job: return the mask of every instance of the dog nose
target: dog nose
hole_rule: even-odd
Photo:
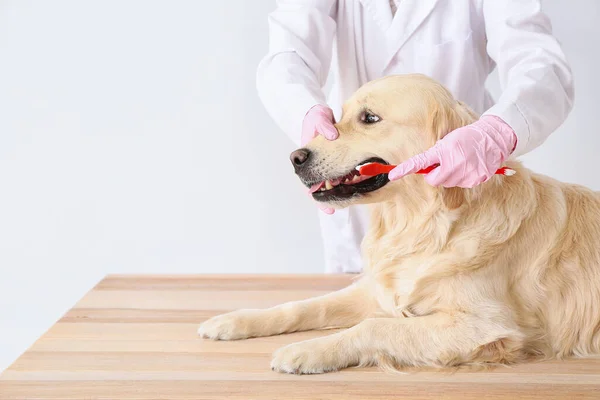
[[[309,160],[311,153],[308,149],[302,148],[295,151],[290,155],[290,159],[295,169],[298,170],[304,164]]]

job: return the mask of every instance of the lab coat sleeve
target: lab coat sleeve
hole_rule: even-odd
[[[276,10],[269,15],[269,53],[259,64],[257,74],[257,87],[259,96],[268,112],[282,130],[298,145],[300,144],[302,121],[307,111],[316,104],[326,104],[326,99],[322,89],[326,82],[331,61],[333,41],[336,28],[335,18],[336,0],[278,0]]]
[[[551,133],[563,123],[572,107],[574,94],[572,74],[560,45],[552,35],[552,28],[549,18],[542,12],[540,0],[483,0],[483,10],[487,40],[487,53],[497,64],[502,91],[497,103],[483,114],[498,116],[512,127],[517,137],[517,145],[512,157],[517,157],[534,149],[544,142]]]

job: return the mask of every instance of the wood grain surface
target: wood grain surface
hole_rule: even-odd
[[[328,334],[335,331],[308,332],[231,342],[214,342],[197,338],[196,331],[199,323],[214,315],[239,308],[269,307],[285,301],[302,299],[326,293],[348,285],[353,277],[326,275],[277,276],[267,275],[212,275],[208,276],[109,276],[97,285],[10,367],[0,377],[0,399],[341,399],[517,399],[600,399],[600,359],[554,361],[479,372],[433,372],[385,373],[373,368],[357,368],[321,375],[297,376],[274,373],[269,367],[271,353],[279,347],[293,342]]]

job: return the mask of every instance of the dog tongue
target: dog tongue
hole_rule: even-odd
[[[325,182],[322,182],[315,184],[311,186],[309,190],[309,194],[311,194],[317,191],[322,187],[324,186]]]

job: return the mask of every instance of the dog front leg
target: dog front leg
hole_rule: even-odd
[[[363,281],[359,282],[339,291],[318,297],[301,301],[287,303],[267,309],[244,309],[214,317],[201,324],[198,331],[200,336],[216,340],[232,340],[275,335],[277,334],[326,328],[354,326],[372,314],[376,304],[375,300],[365,287],[366,285]]]
[[[321,373],[359,365],[418,366],[447,366],[473,359],[475,354],[483,354],[488,350],[496,347],[486,345],[501,341],[513,347],[518,347],[520,340],[519,333],[468,315],[454,315],[438,313],[426,316],[410,318],[376,318],[368,319],[348,330],[331,335],[289,345],[276,351],[271,364],[272,369],[280,372],[304,374]]]

